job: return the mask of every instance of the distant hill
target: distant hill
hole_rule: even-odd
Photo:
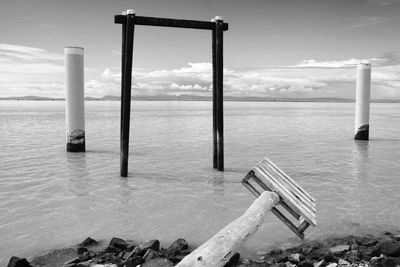
[[[223,101],[248,102],[324,102],[345,103],[349,103],[354,102],[354,99],[336,98],[274,98],[252,97],[239,97],[225,96]],[[133,96],[131,100],[138,101],[210,101],[212,100],[211,96],[196,96],[190,95],[172,96],[167,95],[163,96]],[[20,96],[18,97],[0,97],[0,100],[18,100],[51,101],[64,101],[66,98],[55,98],[35,96]],[[85,97],[85,101],[120,101],[120,96],[107,95],[99,98],[95,97]],[[373,103],[400,103],[400,99],[375,99],[370,101]]]

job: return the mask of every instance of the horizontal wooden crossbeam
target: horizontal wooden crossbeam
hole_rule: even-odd
[[[149,17],[139,16],[135,16],[135,25],[154,26],[170,27],[183,28],[195,29],[212,30],[215,26],[214,22],[201,21],[191,20],[177,19],[163,18]],[[126,24],[126,15],[115,15],[114,20],[115,24]],[[223,31],[228,31],[228,23],[223,23]]]

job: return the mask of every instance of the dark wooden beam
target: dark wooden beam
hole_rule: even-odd
[[[132,70],[133,45],[134,39],[135,14],[127,14],[126,17],[125,50],[123,51],[125,52],[123,72],[122,83],[123,88],[122,101],[122,129],[121,137],[122,141],[120,163],[120,175],[123,177],[127,177],[128,171],[129,144],[130,121],[131,99],[131,92]]]
[[[218,143],[217,142],[217,98],[216,100],[217,92],[216,94],[217,86],[217,81],[216,77],[217,75],[216,70],[217,66],[216,61],[216,34],[215,25],[212,30],[212,68],[213,74],[212,72],[213,77],[212,81],[213,83],[212,89],[213,87],[212,94],[212,118],[213,126],[212,130],[213,134],[213,168],[217,169],[218,165],[217,148]]]
[[[125,99],[124,95],[125,89],[124,91],[125,85],[124,87],[125,67],[125,55],[126,35],[126,24],[122,24],[122,38],[121,57],[121,95],[120,122],[120,148],[124,147],[123,146],[122,140],[123,118],[123,112],[124,108],[123,104],[124,102],[123,100]]]
[[[153,26],[170,27],[182,28],[195,29],[212,30],[214,26],[214,22],[201,21],[193,20],[175,19],[165,18],[147,17],[141,16],[136,16],[135,21],[135,25]],[[114,22],[118,24],[126,24],[126,15],[116,15],[114,18]],[[224,32],[228,30],[228,23],[223,23],[222,27]]]
[[[215,82],[216,90],[215,89],[216,97],[216,117],[217,127],[217,168],[220,172],[224,170],[224,132],[223,109],[223,20],[216,20],[215,23],[215,74],[216,84]]]

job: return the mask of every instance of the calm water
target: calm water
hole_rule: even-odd
[[[133,102],[134,111],[131,126],[130,170],[128,178],[119,178],[119,102],[86,102],[86,120],[87,152],[83,154],[69,154],[65,152],[65,115],[63,102],[0,101],[0,265],[4,265],[13,254],[28,257],[52,248],[58,248],[78,243],[88,235],[98,239],[107,239],[116,236],[140,240],[159,238],[165,246],[178,237],[185,237],[194,245],[200,244],[244,211],[253,202],[253,197],[239,182],[249,169],[266,155],[271,159],[316,198],[318,227],[307,231],[306,236],[311,239],[333,234],[376,232],[398,228],[400,219],[400,163],[400,104],[371,104],[371,142],[353,142],[354,103],[225,103],[225,172],[213,171],[212,165],[211,102]],[[271,214],[262,228],[246,245],[244,252],[264,250],[277,246],[287,246],[299,240]]]

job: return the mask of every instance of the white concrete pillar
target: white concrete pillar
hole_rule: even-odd
[[[72,152],[85,152],[85,125],[84,102],[84,49],[80,47],[65,47],[65,56],[66,78],[66,125],[67,151]]]
[[[370,104],[371,66],[370,62],[361,62],[357,68],[357,79],[356,90],[355,113],[355,133],[354,140],[369,140],[369,126]]]

